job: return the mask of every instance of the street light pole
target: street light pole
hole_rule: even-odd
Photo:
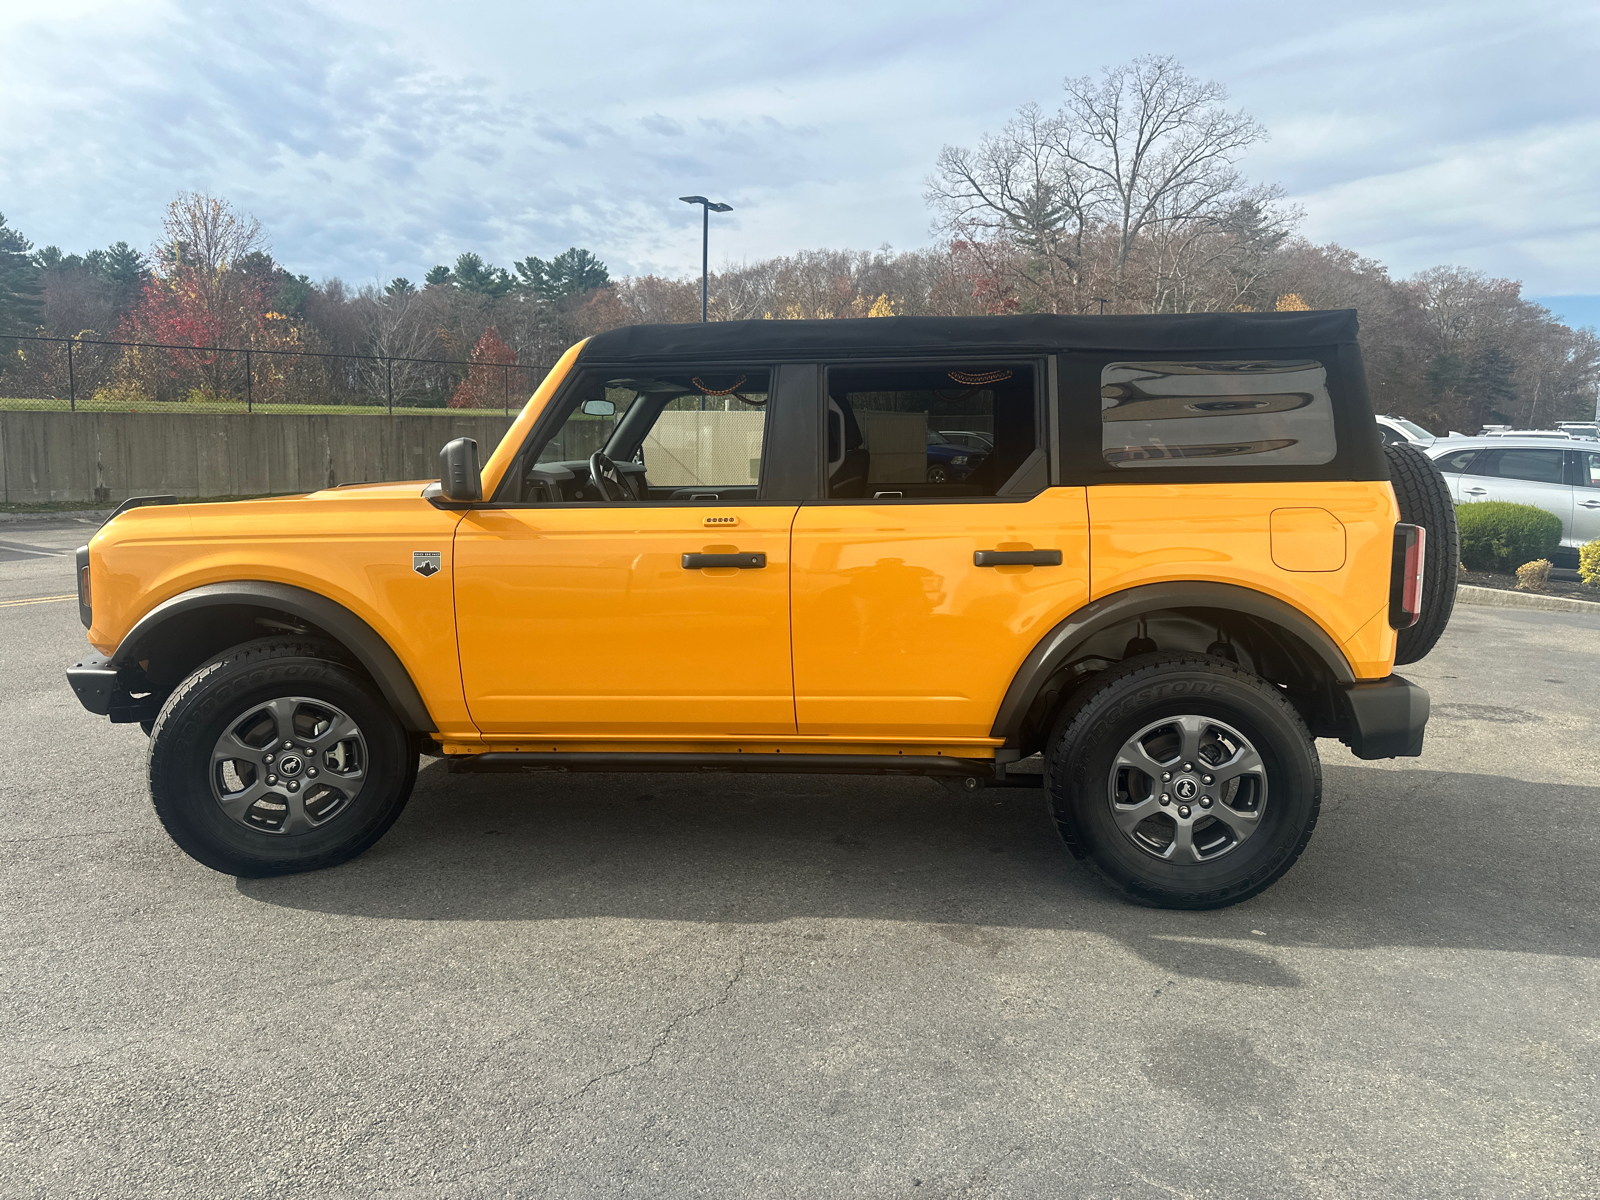
[[[681,202],[701,205],[703,210],[702,269],[702,324],[708,320],[708,271],[709,215],[710,211],[725,212],[733,210],[731,205],[711,201],[705,197],[696,195],[680,197]]]

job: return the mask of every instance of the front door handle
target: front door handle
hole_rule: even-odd
[[[1062,566],[1063,555],[1060,549],[1018,551],[982,550],[974,552],[974,565],[981,567],[993,567],[1015,565],[1040,566]]]
[[[1589,509],[1593,509],[1600,508],[1600,501],[1586,501],[1584,502],[1579,502],[1579,506]]]
[[[761,569],[767,565],[767,555],[761,551],[752,553],[686,553],[682,555],[682,568],[688,570],[715,568]]]

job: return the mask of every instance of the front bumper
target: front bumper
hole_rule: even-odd
[[[84,657],[67,669],[68,681],[84,708],[95,715],[107,716],[114,723],[129,723],[153,720],[159,711],[159,703],[154,694],[147,692],[138,696],[133,689],[140,685],[124,678],[122,672],[103,656],[91,654]]]
[[[1341,738],[1360,759],[1373,759],[1420,756],[1430,708],[1430,697],[1425,689],[1396,674],[1380,680],[1354,682],[1343,687],[1349,710],[1347,733]]]

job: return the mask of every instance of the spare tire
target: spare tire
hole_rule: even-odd
[[[1395,443],[1384,445],[1402,522],[1420,526],[1427,531],[1424,559],[1425,566],[1420,615],[1414,626],[1398,631],[1396,665],[1418,662],[1432,650],[1448,624],[1455,603],[1459,568],[1459,535],[1455,509],[1449,488],[1433,461],[1412,445]]]

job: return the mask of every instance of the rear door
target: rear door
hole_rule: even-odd
[[[1572,535],[1573,490],[1567,480],[1564,449],[1507,447],[1489,450],[1474,459],[1468,472],[1459,477],[1461,502],[1490,500],[1532,505],[1555,515],[1562,521],[1563,541],[1568,543]]]
[[[1043,418],[1043,362],[934,360],[888,365],[830,367],[825,376],[824,499],[800,506],[792,542],[792,610],[797,721],[800,734],[869,740],[987,739],[1004,692],[1027,653],[1052,624],[1088,598],[1087,514],[1084,488],[1049,488]],[[992,437],[992,450],[976,449],[944,431]]]

